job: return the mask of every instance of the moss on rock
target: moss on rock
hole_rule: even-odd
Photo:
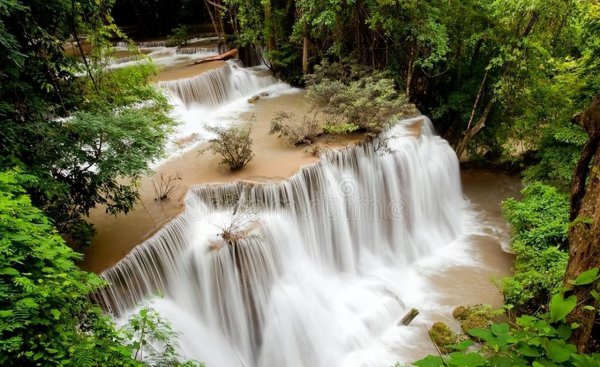
[[[460,340],[460,336],[450,329],[448,325],[442,322],[435,322],[432,326],[428,331],[429,335],[431,339],[437,346],[442,353],[448,353],[451,351],[448,346],[458,343]]]
[[[490,305],[476,305],[472,306],[458,306],[453,312],[453,316],[460,324],[462,329],[466,334],[470,330],[476,328],[486,328],[493,324],[494,320],[498,314],[498,312],[493,310]]]

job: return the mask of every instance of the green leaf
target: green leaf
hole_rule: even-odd
[[[593,283],[598,277],[599,268],[592,268],[582,273],[575,279],[574,284],[579,286],[583,285],[587,285]]]
[[[10,317],[13,313],[15,311],[11,310],[0,310],[0,318],[5,318]]]
[[[413,363],[414,366],[419,367],[436,367],[445,366],[445,364],[442,358],[438,356],[434,356],[430,355],[425,358],[420,360]]]
[[[551,298],[550,305],[550,318],[552,322],[564,320],[567,315],[576,307],[577,301],[577,297],[573,295],[564,300],[563,294],[556,294]]]
[[[537,357],[541,355],[541,353],[538,349],[533,346],[525,344],[516,349],[518,350],[517,351],[524,356],[529,357]]]
[[[488,342],[494,339],[494,337],[490,330],[484,329],[475,328],[468,331],[469,335],[476,337],[487,342]]]
[[[551,360],[558,363],[562,363],[568,361],[570,358],[572,353],[576,353],[576,349],[574,345],[568,344],[561,340],[544,340],[544,342],[542,343],[547,355],[551,358]]]
[[[556,333],[558,337],[564,340],[566,340],[570,338],[572,334],[572,329],[570,325],[564,324],[562,324],[557,328]]]
[[[456,352],[458,353],[451,353],[449,356],[448,364],[452,366],[469,367],[475,367],[484,366],[486,363],[486,359],[478,353],[470,353],[466,354]]]
[[[0,275],[5,275],[16,276],[20,274],[20,272],[15,269],[11,267],[5,267],[0,269]]]
[[[492,333],[498,336],[500,336],[505,335],[509,333],[510,327],[508,323],[502,323],[500,324],[495,324],[491,325],[490,329]]]
[[[474,342],[470,340],[464,340],[459,343],[448,346],[457,351],[464,351],[468,348],[474,344]]]
[[[574,367],[600,367],[600,358],[598,358],[598,355],[592,355],[574,354],[576,355],[572,355],[573,363]]]

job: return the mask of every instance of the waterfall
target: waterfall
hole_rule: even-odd
[[[237,98],[248,96],[278,82],[279,81],[266,70],[261,68],[254,69],[250,68],[244,68],[239,60],[229,60],[223,67],[203,73],[195,77],[163,82],[158,85],[168,90],[176,96],[187,105],[194,104],[192,103],[213,107],[232,101]]]
[[[461,234],[466,204],[462,196],[457,157],[447,142],[435,135],[428,118],[419,117],[399,122],[373,142],[326,153],[318,163],[304,167],[286,181],[275,183],[242,182],[194,187],[186,196],[186,211],[102,275],[110,284],[100,295],[102,304],[116,316],[124,316],[144,300],[161,293],[154,305],[181,333],[180,348],[183,355],[201,360],[211,367],[338,366],[390,366],[397,356],[387,345],[400,328],[395,324],[412,305],[408,303],[413,293],[427,291],[413,288],[406,272],[418,261],[432,257]]]
[[[176,53],[179,54],[189,55],[192,54],[200,54],[203,56],[207,56],[216,55],[220,52],[219,51],[218,47],[179,47],[176,49]],[[227,49],[224,50],[227,51]]]

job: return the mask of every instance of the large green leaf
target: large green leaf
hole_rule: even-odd
[[[550,307],[550,318],[552,322],[557,322],[565,319],[566,316],[576,307],[577,301],[577,297],[573,295],[565,299],[562,294],[556,294],[551,298]]]
[[[561,340],[546,340],[542,343],[548,357],[553,361],[557,363],[562,363],[568,361],[570,358],[572,353],[576,353],[576,349],[574,345],[568,344]]]
[[[587,285],[593,283],[598,277],[599,268],[593,268],[583,272],[575,279],[573,284],[579,286],[583,285]]]
[[[438,356],[434,356],[430,355],[425,358],[420,360],[413,363],[414,366],[419,367],[436,367],[445,366],[445,364],[442,358]]]
[[[458,353],[452,353],[449,355],[450,357],[448,360],[448,365],[452,366],[469,367],[474,367],[485,366],[487,361],[484,357],[477,353],[470,353],[466,354],[456,352]]]
[[[510,327],[508,323],[502,323],[498,324],[493,324],[490,328],[491,332],[495,335],[500,336],[505,335],[509,333]]]

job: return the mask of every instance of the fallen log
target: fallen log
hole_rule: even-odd
[[[233,49],[224,53],[217,55],[205,57],[195,61],[192,65],[195,65],[207,62],[216,61],[223,61],[228,60],[232,58],[237,58],[238,52],[237,54],[237,49]]]
[[[414,308],[413,308],[399,321],[397,325],[399,326],[402,325],[407,326],[416,318],[419,313],[419,310]]]

